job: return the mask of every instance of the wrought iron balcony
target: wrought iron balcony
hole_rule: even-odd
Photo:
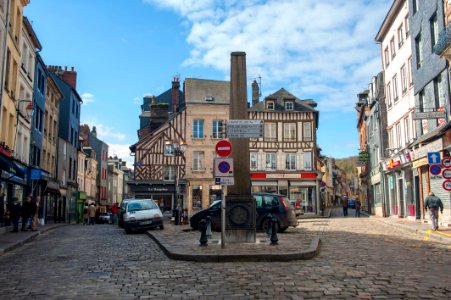
[[[439,34],[438,40],[435,46],[434,47],[434,53],[449,60],[451,60],[451,25],[449,25],[443,29]]]

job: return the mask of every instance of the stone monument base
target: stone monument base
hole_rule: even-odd
[[[256,206],[255,200],[252,195],[228,195],[226,198],[226,224],[225,239],[227,243],[256,243]]]

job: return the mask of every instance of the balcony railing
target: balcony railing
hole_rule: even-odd
[[[451,43],[451,25],[449,25],[443,29],[439,34],[438,40],[435,46],[434,47],[434,53],[440,56],[442,56],[446,54],[445,52],[451,52],[451,51],[447,51],[449,47],[450,49]]]

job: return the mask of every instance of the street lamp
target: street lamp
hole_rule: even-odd
[[[16,107],[16,124],[14,142],[14,146],[13,148],[15,152],[15,147],[17,143],[16,141],[17,137],[18,127],[19,121],[19,117],[21,116],[24,118],[30,119],[32,117],[34,110],[32,100],[19,100]],[[25,115],[22,113],[21,108],[21,104],[25,102],[26,103],[27,103],[25,110]]]
[[[165,143],[165,155],[171,156],[175,156],[174,163],[175,172],[174,177],[174,191],[173,210],[174,214],[178,208],[178,161],[177,157],[184,156],[186,149],[187,145],[185,141],[178,142],[176,141],[171,142],[170,140]],[[181,212],[178,209],[178,214],[179,215],[175,214],[175,224],[178,224]],[[180,205],[183,211],[183,199]]]

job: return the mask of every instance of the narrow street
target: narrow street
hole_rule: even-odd
[[[416,299],[420,298],[441,299],[451,299],[451,287],[449,283],[451,276],[451,248],[431,241],[423,241],[423,237],[383,224],[376,219],[367,217],[355,218],[351,209],[348,217],[342,218],[337,208],[330,219],[303,219],[298,230],[322,232],[321,253],[312,260],[283,263],[197,263],[170,260],[146,234],[125,235],[122,229],[111,225],[84,226],[78,225],[65,226],[49,231],[30,243],[0,257],[0,292],[3,299],[155,299],[183,298],[226,299],[234,298],[245,299],[275,298],[280,299],[373,299]],[[279,234],[279,247],[283,247],[283,234]],[[430,272],[432,265],[434,272]]]

